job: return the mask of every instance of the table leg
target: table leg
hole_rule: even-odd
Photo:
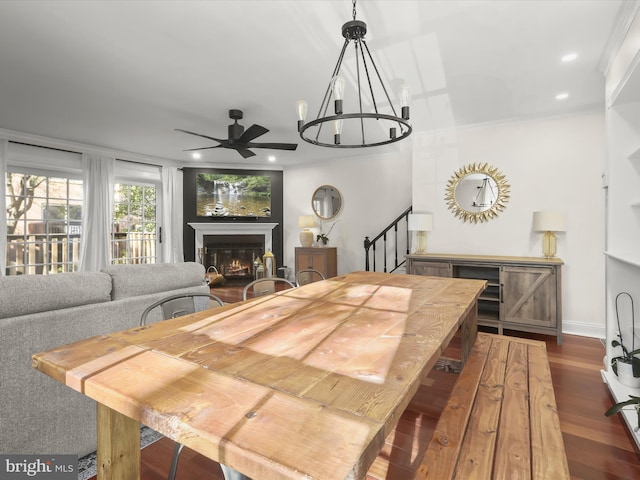
[[[140,480],[140,426],[138,422],[97,402],[97,480]]]
[[[465,363],[470,353],[476,338],[478,329],[477,328],[477,304],[467,315],[463,321],[461,327],[461,349],[462,363]]]
[[[250,478],[231,468],[225,465],[220,464],[221,468],[223,472],[225,480],[251,480]]]

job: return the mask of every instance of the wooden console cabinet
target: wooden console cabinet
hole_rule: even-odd
[[[311,268],[317,270],[323,274],[325,278],[328,278],[337,276],[337,247],[295,247],[295,273],[302,269]]]
[[[562,260],[555,258],[550,259],[529,257],[486,256],[436,254],[407,255],[407,273],[411,274],[487,280],[488,285],[478,300],[478,324],[497,328],[499,335],[506,329],[556,335],[558,344],[562,342],[561,275]]]

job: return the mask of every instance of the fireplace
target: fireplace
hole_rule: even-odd
[[[258,256],[262,257],[266,251],[272,250],[272,230],[279,224],[275,223],[224,223],[212,222],[210,223],[188,223],[195,231],[194,258],[202,263],[206,268],[212,265],[228,280],[240,283],[247,283],[254,279],[255,275],[253,263]]]
[[[227,281],[237,281],[243,283],[247,283],[255,278],[254,262],[264,255],[264,236],[260,235],[203,235],[203,249],[202,262],[205,267],[214,266],[220,274],[224,276]]]

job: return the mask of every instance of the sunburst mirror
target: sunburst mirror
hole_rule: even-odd
[[[445,199],[449,208],[455,216],[466,222],[474,223],[485,222],[498,216],[505,208],[510,196],[510,188],[505,176],[498,169],[486,164],[477,164],[473,163],[457,170],[447,183]]]

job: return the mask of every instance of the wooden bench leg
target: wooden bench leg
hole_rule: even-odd
[[[477,324],[477,308],[473,308],[468,314],[461,326],[461,359],[463,364],[465,364],[468,358],[477,336],[478,327]]]
[[[98,444],[97,455],[97,480],[140,480],[140,426],[138,422],[97,402],[97,428]]]

